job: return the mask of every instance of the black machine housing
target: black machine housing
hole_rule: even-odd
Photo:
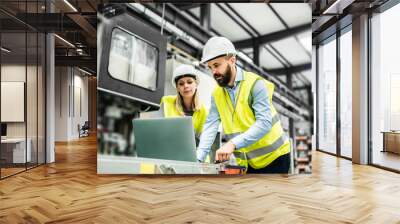
[[[112,3],[110,6],[106,7],[101,20],[98,30],[98,53],[98,90],[128,98],[141,105],[141,107],[145,106],[154,109],[158,109],[161,98],[164,94],[165,71],[167,52],[167,41],[166,37],[162,36],[159,31],[147,25],[128,11],[120,8],[113,8]],[[117,28],[130,34],[156,48],[158,53],[156,85],[155,90],[147,89],[137,85],[114,78],[108,71],[109,64],[109,60],[113,30]]]

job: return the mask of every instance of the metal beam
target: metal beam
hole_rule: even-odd
[[[68,15],[73,14],[77,15],[80,13],[62,13],[64,14],[58,13],[18,13],[16,16],[19,20],[42,32],[53,32],[76,31],[80,31],[83,29],[73,21]]]
[[[306,86],[302,86],[294,87],[293,89],[294,91],[307,90],[311,90],[311,86],[309,85],[304,85]]]
[[[293,86],[292,76],[293,77],[291,74],[287,73],[286,76],[286,83],[288,87],[288,88],[292,90]]]
[[[240,27],[247,33],[254,38],[255,37],[253,33],[246,27],[240,23],[237,16],[234,16],[229,13],[222,5],[223,4],[215,3],[215,5],[229,17]],[[252,45],[248,46],[251,47],[252,47]]]
[[[235,15],[235,17],[237,17],[249,28],[256,34],[256,36],[260,36],[261,34],[246,20],[232,7],[228,4],[230,3],[225,3],[226,7],[228,7]],[[255,35],[249,34],[252,36],[253,36]]]
[[[302,71],[311,69],[311,63],[307,63],[303,64],[297,65],[290,67],[286,68],[272,69],[266,69],[266,72],[277,75],[281,75],[292,74],[298,73]]]
[[[181,29],[185,31],[191,36],[195,38],[201,42],[204,43],[211,37],[210,33],[201,26],[197,24],[192,23],[188,16],[183,14],[180,9],[171,3],[165,3],[165,7],[164,18],[168,21]],[[150,10],[154,12],[160,16],[162,16],[162,10],[163,12],[162,5],[160,4],[152,3],[148,3],[145,7]]]
[[[264,44],[270,42],[286,38],[294,35],[301,32],[311,29],[311,24],[307,23],[309,24],[305,24],[288,29],[283,30],[257,37],[257,39],[260,44]],[[252,47],[253,43],[253,39],[251,38],[234,42],[235,47],[239,49]]]
[[[96,28],[91,25],[86,18],[79,14],[69,14],[68,17],[72,20],[84,30],[90,37],[90,39],[96,39],[97,32]]]
[[[254,64],[257,64],[255,65],[260,66],[260,49],[261,47],[259,43],[255,42],[253,44],[253,60]]]
[[[259,37],[260,35],[260,33],[246,20],[231,6],[230,7],[229,3],[225,3],[225,5],[234,15],[234,17],[236,17],[240,19],[253,33],[247,30],[248,34],[254,38],[255,36]],[[260,64],[260,52],[261,46],[257,39],[254,39],[253,46],[253,63],[257,65],[258,67]]]
[[[204,4],[196,3],[174,3],[175,6],[181,10],[186,11],[191,9],[200,7],[200,6]]]
[[[55,56],[55,65],[58,66],[78,66],[91,68],[92,70],[96,70],[96,61],[97,61],[95,57],[81,56]]]
[[[209,4],[201,4],[200,9],[200,23],[201,25],[205,30],[209,32],[211,28],[211,5]]]
[[[269,0],[265,2],[274,3],[303,3],[306,1],[304,0]],[[228,2],[232,3],[236,3],[251,2],[261,2],[258,0],[250,0],[246,1],[240,0],[231,0]],[[203,3],[209,3],[222,2],[226,2],[226,1],[204,0],[200,1]],[[128,1],[114,0],[107,0],[110,2],[126,2]],[[181,0],[181,2],[190,2],[187,0]],[[164,1],[160,1],[158,2],[162,2]],[[106,0],[102,0],[104,1]],[[263,0],[262,2],[264,2]]]
[[[96,57],[97,55],[97,48],[83,47],[78,49],[82,49],[82,55],[79,55],[76,48],[59,47],[55,46],[56,56],[74,56],[76,53],[76,56],[87,56]]]
[[[186,11],[186,14],[188,14],[190,18],[196,20],[196,21],[199,20],[199,17],[195,15],[195,14],[190,11]],[[222,34],[220,33],[212,27],[210,27],[210,31],[214,33],[218,36],[222,36]]]
[[[198,24],[191,22],[193,20],[191,16],[183,14],[179,9],[170,3],[166,3],[164,18],[176,28],[180,30],[185,30],[190,38],[192,38],[195,40],[204,44],[211,36],[211,32],[208,32],[202,27]],[[264,72],[260,67],[255,65],[253,62],[249,63],[245,60],[239,57],[238,58],[238,64],[242,64],[245,68],[253,71],[258,72],[258,74],[275,83],[277,88],[275,93],[280,95],[276,98],[282,97],[285,101],[287,105],[291,105],[302,108],[297,108],[297,110],[305,116],[307,116],[303,109],[306,108],[308,114],[312,108],[300,99],[291,91],[287,88],[285,84],[276,77],[271,76]],[[153,21],[148,15],[145,11],[133,5],[127,5],[130,12],[137,16],[149,21],[149,25],[155,25],[155,27],[160,27],[161,23]],[[155,13],[161,18],[162,14],[162,7],[154,3],[148,3],[143,7],[147,10],[151,11]],[[197,43],[188,42],[187,44],[191,46],[194,50],[198,49]],[[181,38],[175,43],[184,43]],[[196,55],[195,53],[191,53],[192,55]]]
[[[2,18],[1,20],[0,18],[1,30],[2,32],[13,31],[19,31],[24,30],[26,29],[26,25],[25,27],[24,23],[13,20],[15,19],[7,18]]]
[[[288,25],[271,4],[267,4],[267,6],[271,9],[274,14],[280,21],[285,27],[287,29],[291,28]],[[306,54],[311,58],[311,52],[308,51],[301,42],[297,36],[294,36],[294,37],[299,45],[300,45]]]

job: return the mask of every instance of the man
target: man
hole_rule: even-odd
[[[207,42],[204,48],[201,63],[206,63],[218,85],[213,92],[211,102],[211,107],[200,140],[197,157],[199,161],[203,161],[209,151],[218,130],[219,123],[222,122],[223,131],[229,141],[216,151],[216,160],[223,161],[229,160],[232,153],[235,155],[238,165],[242,165],[247,167],[247,173],[288,173],[290,162],[290,144],[281,126],[277,112],[272,103],[272,99],[274,88],[274,84],[253,73],[245,71],[236,66],[236,51],[231,41],[224,37],[212,37]]]

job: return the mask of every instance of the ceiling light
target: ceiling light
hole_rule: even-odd
[[[356,0],[337,0],[325,10],[324,11],[322,14],[326,15],[329,14],[342,14],[344,9],[354,2]]]
[[[78,67],[78,71],[79,70],[84,73],[90,76],[94,74],[90,73],[89,72]]]
[[[74,45],[60,36],[56,34],[54,34],[56,37],[68,45],[74,48],[75,48],[75,45]]]
[[[69,0],[64,0],[64,1],[74,12],[78,12],[78,10],[69,2],[67,1]]]
[[[12,51],[6,48],[2,47],[1,46],[1,51],[3,51],[7,53],[10,53]]]

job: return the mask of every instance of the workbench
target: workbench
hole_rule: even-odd
[[[219,174],[221,169],[221,164],[214,164],[182,161],[170,160],[156,159],[136,157],[122,156],[105,155],[97,154],[97,173],[100,174]]]

